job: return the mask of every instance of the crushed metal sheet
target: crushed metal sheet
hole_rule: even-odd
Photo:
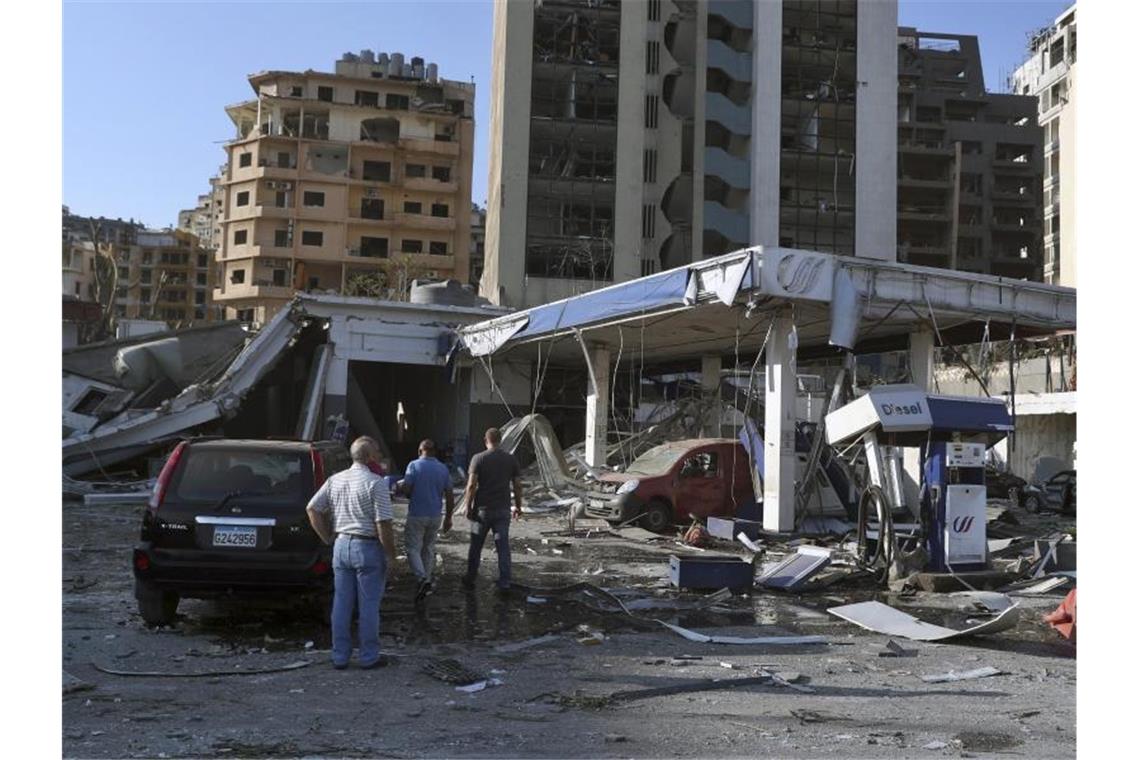
[[[826,547],[799,546],[796,553],[790,555],[763,572],[758,579],[758,584],[771,588],[790,590],[797,588],[829,564],[831,553]]]
[[[704,691],[729,689],[745,686],[764,685],[772,682],[772,678],[766,675],[738,678],[716,679],[705,679],[700,681],[669,686],[616,692],[610,695],[609,699],[615,701],[631,701],[661,696]]]
[[[926,623],[908,614],[877,601],[869,601],[827,609],[829,613],[874,632],[920,641],[942,641],[960,637],[996,633],[1013,628],[1017,623],[1019,614],[1017,605],[1013,604],[995,617],[980,624],[963,630],[955,630]]]
[[[687,639],[694,642],[739,645],[803,645],[828,644],[827,638],[822,636],[778,636],[756,637],[712,636],[698,633],[663,621],[657,620],[660,624]]]
[[[755,554],[763,553],[763,547],[760,545],[754,542],[743,532],[739,532],[736,537],[743,545]]]
[[[917,656],[916,650],[909,650],[904,648],[891,638],[886,644],[884,650],[878,652],[878,657],[912,657]]]
[[[256,675],[294,670],[310,666],[311,661],[296,661],[277,667],[248,669],[238,670],[219,670],[196,672],[127,671],[116,670],[104,667],[92,661],[92,667],[101,672],[111,675],[131,677],[180,677],[185,678],[248,675]]]
[[[972,590],[952,593],[952,597],[968,600],[974,608],[993,613],[999,613],[1012,606],[1014,602],[1005,594],[993,591]]]
[[[995,676],[1004,674],[1005,672],[993,667],[987,666],[971,670],[959,672],[952,671],[942,674],[921,676],[921,680],[927,683],[936,683],[951,682]]]

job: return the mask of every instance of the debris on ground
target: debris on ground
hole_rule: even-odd
[[[487,676],[479,672],[471,670],[455,659],[439,659],[426,662],[422,668],[423,672],[442,682],[460,685],[467,685],[487,680]]]
[[[786,645],[790,646],[805,645],[828,644],[828,639],[823,636],[775,636],[757,637],[711,636],[699,633],[659,620],[660,624],[687,639],[694,642],[739,645]]]
[[[180,678],[211,677],[246,675],[258,675],[295,670],[311,665],[312,661],[296,661],[281,666],[264,668],[242,669],[238,666],[233,670],[221,670],[194,672],[152,671],[125,671],[108,668],[92,662],[92,666],[100,672],[111,675],[129,677],[176,677]]]
[[[926,623],[908,614],[877,601],[859,603],[829,608],[829,613],[869,630],[888,635],[920,641],[941,641],[961,637],[997,633],[1017,626],[1019,609],[1015,603],[990,620],[963,630],[956,630]]]
[[[927,683],[937,683],[961,681],[1003,675],[1005,671],[989,666],[960,672],[951,671],[943,674],[927,675],[921,676],[921,680]]]
[[[95,686],[76,677],[64,670],[62,673],[62,694],[65,695],[83,691],[92,690]]]
[[[886,644],[883,650],[878,652],[878,657],[913,657],[917,655],[917,650],[909,650],[904,648],[891,638]]]
[[[1072,589],[1066,596],[1063,602],[1051,613],[1045,615],[1043,619],[1061,635],[1072,642],[1076,643],[1076,625],[1077,621],[1076,600],[1076,589]]]
[[[799,588],[813,576],[829,565],[831,560],[831,550],[826,548],[807,545],[800,545],[794,553],[789,555],[782,560],[763,570],[757,580],[758,584],[766,587],[787,590],[793,590]]]

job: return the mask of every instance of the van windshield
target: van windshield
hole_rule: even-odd
[[[633,461],[626,470],[626,474],[639,475],[660,475],[666,473],[685,451],[667,444],[649,450]]]
[[[180,465],[171,486],[172,496],[181,501],[216,503],[228,494],[240,494],[243,500],[295,503],[306,503],[312,491],[312,464],[307,452],[278,450],[270,451],[236,447],[232,448],[213,447],[200,449],[190,447]]]

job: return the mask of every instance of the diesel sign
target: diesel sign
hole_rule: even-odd
[[[925,413],[920,403],[916,403],[908,405],[883,403],[880,408],[884,416],[899,415],[922,415]]]

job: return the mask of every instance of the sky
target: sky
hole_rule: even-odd
[[[139,219],[151,227],[174,226],[179,209],[193,207],[224,158],[223,143],[235,136],[224,106],[254,97],[246,76],[261,70],[330,70],[345,51],[401,52],[438,63],[441,78],[476,82],[476,131],[473,200],[481,205],[486,198],[492,10],[491,0],[432,0],[371,2],[104,2],[65,0],[63,18],[63,202],[76,214]],[[1022,62],[1028,32],[1052,22],[1070,3],[1041,0],[899,0],[899,24],[927,31],[978,35],[988,90],[1003,91],[1005,76]]]

